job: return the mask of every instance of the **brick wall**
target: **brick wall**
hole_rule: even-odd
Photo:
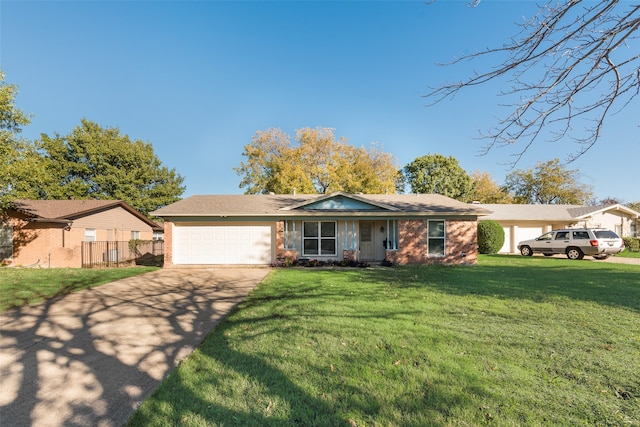
[[[77,245],[69,245],[69,231],[65,231],[62,224],[42,224],[26,221],[22,218],[11,218],[9,223],[13,228],[13,257],[3,262],[16,266],[35,266],[57,268],[76,268],[81,266],[81,248]]]
[[[172,263],[173,258],[172,254],[173,244],[172,240],[173,224],[171,221],[165,220],[164,225],[164,268],[170,267],[174,264]]]
[[[427,252],[428,243],[427,226],[427,220],[400,220],[398,224],[398,236],[399,250],[386,250],[386,259],[393,263],[401,265],[412,264],[445,264],[449,265],[472,264],[477,264],[477,220],[445,220],[445,256],[429,256]]]
[[[291,259],[295,260],[298,256],[298,251],[294,250],[284,249],[284,221],[277,221],[275,226],[276,236],[276,259]]]
[[[66,224],[35,222],[28,221],[25,215],[19,212],[12,211],[7,221],[13,229],[13,258],[5,260],[0,260],[4,263],[16,266],[35,266],[57,268],[80,268],[82,264],[82,252],[81,245],[85,238],[85,227],[77,225],[83,223],[87,228],[96,228],[96,233],[97,240],[106,240],[109,234],[109,230],[97,228],[100,222],[92,223],[91,218],[96,217],[104,222],[104,212],[97,215],[92,215],[79,221],[75,220],[70,230],[65,228]],[[131,221],[140,233],[140,238],[144,240],[152,240],[152,228],[135,217],[135,221]],[[125,241],[131,237],[131,229],[122,229],[118,237],[122,236]]]

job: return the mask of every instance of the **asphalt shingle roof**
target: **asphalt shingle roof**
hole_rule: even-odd
[[[535,204],[475,204],[493,212],[482,219],[490,219],[499,221],[504,220],[559,221],[569,221],[581,218],[597,212],[611,209],[627,211],[632,214],[636,212],[622,205],[603,205],[595,206],[573,205]]]
[[[162,229],[162,227],[149,219],[140,212],[122,200],[43,200],[17,199],[12,204],[13,209],[26,215],[32,218],[51,220],[71,220],[97,212],[119,206],[147,223],[155,229]]]
[[[293,215],[304,211],[303,206],[296,209],[287,209],[294,206],[336,196],[344,196],[380,205],[385,205],[394,209],[387,211],[402,214],[420,214],[433,213],[461,215],[485,215],[490,212],[479,206],[467,204],[447,197],[435,194],[408,194],[374,195],[364,194],[352,195],[344,193],[337,193],[330,195],[275,195],[271,194],[251,195],[195,195],[159,209],[151,214],[161,217],[184,216],[255,216],[259,215],[276,216]]]
[[[15,210],[22,212],[30,216],[51,219],[68,219],[75,217],[84,213],[119,205],[123,202],[116,200],[31,200],[21,199],[14,201],[13,206]]]
[[[568,221],[574,218],[569,209],[574,209],[579,206],[573,205],[545,205],[523,204],[478,204],[478,205],[493,212],[482,219],[490,219],[498,221],[505,220],[529,220]]]

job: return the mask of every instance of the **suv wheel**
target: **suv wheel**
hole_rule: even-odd
[[[566,253],[567,257],[572,260],[580,260],[584,258],[584,254],[583,253],[579,248],[575,247],[571,247],[567,248]]]
[[[520,251],[523,256],[532,256],[533,254],[533,252],[529,246],[522,246]]]

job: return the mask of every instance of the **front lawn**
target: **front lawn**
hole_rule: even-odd
[[[483,256],[476,267],[426,267],[322,270],[316,269],[283,269],[272,272],[227,320],[223,322],[141,407],[128,422],[130,426],[472,426],[572,426],[581,425],[640,426],[640,266],[576,261],[543,257]]]
[[[624,251],[618,254],[616,254],[617,257],[634,258],[640,258],[640,252],[632,252],[627,249],[624,250]]]
[[[120,279],[156,270],[156,267],[139,267],[104,269],[89,269],[53,268],[49,269],[31,268],[20,268],[2,267],[0,271],[0,313],[10,308],[36,303],[51,298],[64,295],[84,289],[93,287]]]

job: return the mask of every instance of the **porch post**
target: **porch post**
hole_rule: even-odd
[[[355,220],[352,220],[352,250],[356,250],[356,245],[355,241],[356,237],[355,228]]]
[[[284,248],[289,248],[288,235],[288,220],[284,220]]]
[[[346,219],[344,222],[344,233],[343,250],[347,250],[348,248],[348,238],[349,240],[348,225]]]
[[[296,243],[296,233],[295,220],[292,220],[293,232],[293,241],[292,248],[295,250],[297,250],[295,243]]]

